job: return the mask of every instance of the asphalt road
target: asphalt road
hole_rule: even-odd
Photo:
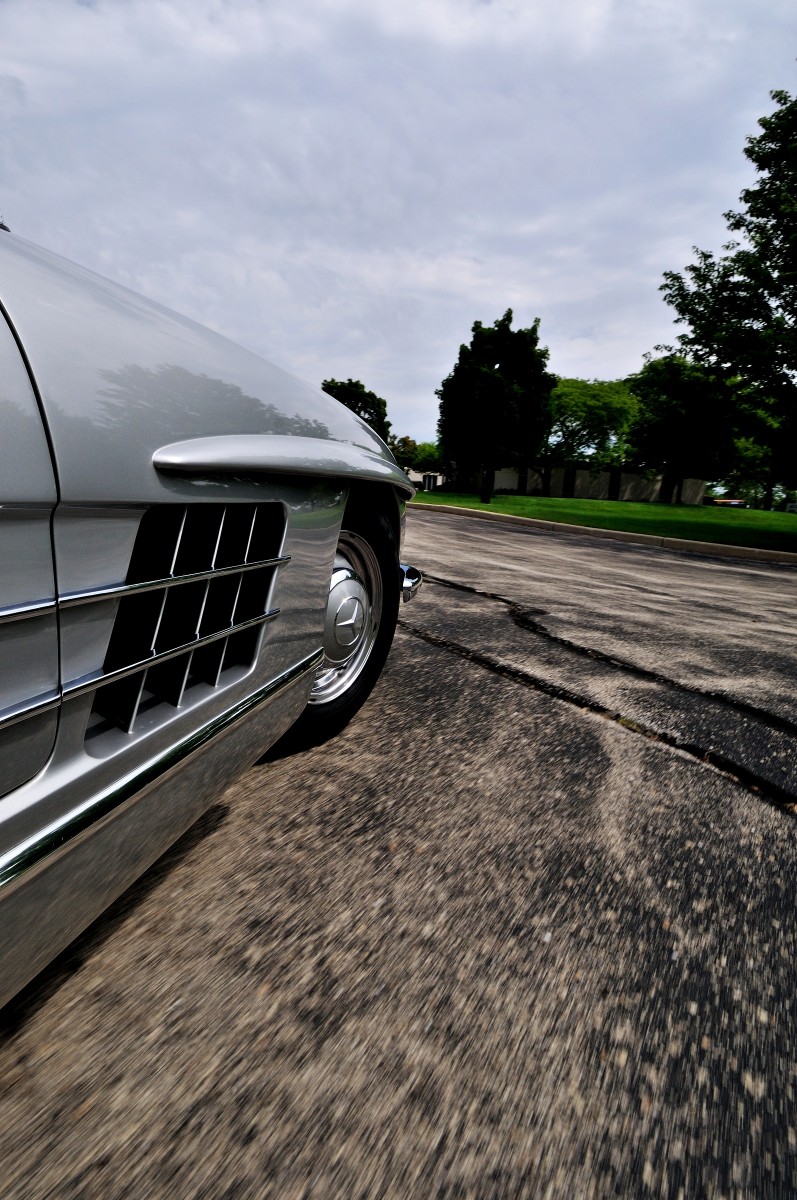
[[[444,514],[413,513],[406,555],[431,576],[417,601],[405,608],[388,669],[368,706],[333,744],[258,765],[105,917],[6,1011],[0,1058],[0,1195],[18,1198],[293,1197],[780,1197],[797,1195],[796,849],[797,571],[502,527]]]

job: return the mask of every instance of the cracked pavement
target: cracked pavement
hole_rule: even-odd
[[[797,613],[797,569],[675,554],[617,542],[604,554],[593,538],[571,538],[572,552],[555,537],[503,527],[500,546],[513,548],[511,572],[495,572],[495,535],[472,520],[412,513],[421,562],[429,565],[423,605],[402,610],[402,626],[413,634],[569,702],[620,722],[627,728],[662,741],[724,771],[787,806],[797,800]],[[434,568],[434,539],[444,537],[446,576]],[[445,538],[446,526],[457,530],[454,539]],[[491,590],[499,576],[503,590]]]
[[[0,1155],[4,1195],[18,1198],[227,1197],[474,1197],[780,1197],[797,1194],[797,1088],[794,783],[796,572],[501,527],[446,515],[410,513],[406,557],[436,578],[405,608],[388,668],[369,704],[331,744],[258,764],[85,936],[5,1010],[0,1056]]]

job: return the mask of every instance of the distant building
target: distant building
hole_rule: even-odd
[[[406,473],[413,484],[418,490],[425,491],[435,491],[445,483],[446,476],[440,472],[421,472],[414,469],[409,469]]]

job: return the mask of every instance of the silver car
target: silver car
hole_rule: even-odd
[[[209,331],[30,244],[0,231],[0,656],[0,1005],[21,988],[189,827],[227,784],[292,726],[305,742],[317,742],[340,729],[366,699],[382,668],[393,636],[400,596],[413,596],[421,576],[398,561],[406,501],[414,491],[381,440],[358,418],[324,394]]]

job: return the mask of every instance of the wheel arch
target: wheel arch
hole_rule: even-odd
[[[375,511],[382,511],[390,524],[398,548],[401,544],[406,506],[406,500],[391,485],[359,481],[352,481],[345,506],[342,524],[346,528],[346,522],[370,515]]]

